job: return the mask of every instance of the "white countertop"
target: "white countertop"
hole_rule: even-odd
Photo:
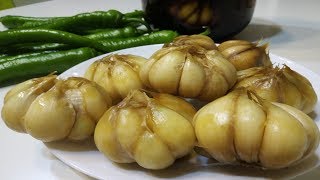
[[[301,1],[299,0],[270,0],[266,1],[258,0],[256,6],[253,20],[247,28],[235,37],[254,41],[261,39],[270,42],[270,52],[285,57],[305,66],[320,75],[320,12],[318,8],[320,7],[320,1],[316,0]],[[2,144],[0,147],[0,179],[65,179],[91,179],[91,178],[69,167],[54,157],[42,143],[25,134],[20,134],[8,129],[2,121],[0,121],[0,141]],[[50,16],[59,16],[72,15],[81,12],[112,9],[117,9],[124,12],[142,8],[140,0],[55,0],[51,1],[0,11],[0,16],[7,15]],[[320,167],[306,174],[296,177],[296,179],[318,179],[320,176]],[[0,88],[0,107],[2,108],[4,94],[10,87]]]

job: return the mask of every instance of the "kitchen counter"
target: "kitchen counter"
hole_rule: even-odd
[[[236,38],[254,41],[262,40],[270,43],[270,52],[285,57],[302,65],[308,68],[314,72],[320,75],[320,44],[320,12],[318,8],[320,7],[320,1],[316,0],[301,1],[299,0],[272,0],[266,1],[258,0],[257,2],[253,20],[245,30],[236,36]],[[69,167],[52,155],[46,147],[40,142],[32,138],[29,135],[17,133],[7,128],[4,123],[0,120],[0,142],[2,143],[0,153],[0,179],[30,179],[34,180],[41,179],[91,179],[91,178]],[[48,16],[62,16],[73,15],[82,12],[100,10],[105,10],[114,8],[124,12],[142,8],[140,0],[53,0],[51,1],[0,11],[0,16],[7,15]],[[320,169],[319,167],[303,175],[298,176],[294,179],[318,179],[320,176]],[[3,97],[10,87],[0,88],[0,108],[3,104]]]

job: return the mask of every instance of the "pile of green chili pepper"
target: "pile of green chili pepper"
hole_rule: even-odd
[[[148,23],[144,20],[144,11],[135,11],[127,13],[122,13],[116,10],[109,10],[107,11],[98,11],[78,14],[73,16],[63,17],[45,17],[7,16],[0,17],[0,22],[9,29],[0,32],[0,87],[8,82],[45,75],[54,72],[61,73],[73,66],[79,63],[98,55],[126,48],[152,44],[165,43],[170,42],[178,35],[175,31],[167,30],[157,31],[152,29]]]

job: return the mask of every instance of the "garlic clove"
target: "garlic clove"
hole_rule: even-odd
[[[199,146],[203,148],[214,158],[221,162],[231,163],[236,161],[236,153],[233,145],[234,137],[234,129],[232,125],[233,110],[234,106],[233,105],[234,101],[237,97],[236,95],[232,95],[230,98],[225,96],[220,98],[209,104],[200,109],[195,116],[194,119],[197,122],[194,122],[195,133],[196,133]]]
[[[45,142],[60,140],[66,137],[70,132],[75,121],[76,114],[71,104],[65,99],[60,97],[64,96],[61,91],[54,88],[42,94],[35,99],[31,104],[29,108],[24,117],[25,123],[26,132],[35,138]]]
[[[98,68],[97,67],[101,64],[99,64],[95,62],[93,63],[89,66],[85,72],[84,77],[89,80],[94,80],[95,76],[97,76],[96,72]],[[103,74],[99,73],[99,77],[100,76]]]
[[[149,74],[148,74],[150,85],[158,91],[167,93],[172,94],[177,94],[177,91],[179,86],[179,82],[181,77],[181,73],[183,69],[183,66],[185,62],[185,54],[179,51],[172,51],[164,56],[153,64],[151,69],[149,70]]]
[[[116,66],[115,65],[111,72],[112,80],[112,82],[116,90],[119,94],[122,100],[123,99],[127,96],[127,94],[133,89],[138,89],[142,87],[143,87],[143,85],[141,81],[140,82],[139,74],[135,71],[129,66],[125,64],[120,64]]]
[[[304,155],[307,157],[308,156],[318,147],[320,138],[320,133],[317,126],[314,125],[314,121],[307,115],[301,111],[297,111],[297,109],[291,106],[285,104],[273,102],[272,104],[284,110],[297,119],[303,126],[306,130],[309,142],[308,143],[309,148],[306,150]]]
[[[64,97],[60,97],[66,99],[72,106],[76,113],[75,123],[71,130],[69,136],[68,134],[68,139],[73,140],[81,140],[85,139],[89,137],[93,134],[96,124],[100,117],[102,116],[106,109],[111,106],[111,99],[103,89],[103,88],[96,84],[96,83],[83,78],[77,77],[71,77],[66,80],[61,81],[61,82],[56,84],[56,88],[57,88],[64,93]]]
[[[231,47],[238,45],[251,45],[251,42],[243,40],[230,40],[226,41],[222,43],[218,46],[218,50],[221,52],[223,52],[225,50],[230,48]]]
[[[258,106],[254,102],[250,100],[245,96],[239,96],[236,102],[236,106],[234,110],[234,115],[236,119],[234,117],[234,144],[236,152],[239,158],[249,163],[254,163],[259,161],[258,154],[259,156],[260,147],[264,131],[264,127],[266,119],[265,116],[265,112]]]
[[[283,71],[282,71],[285,77],[301,92],[301,108],[300,108],[303,112],[308,113],[312,112],[318,100],[317,94],[315,92],[309,80],[300,74],[292,70],[287,66],[284,66]],[[293,107],[297,107],[299,106],[295,106]]]
[[[280,97],[277,101],[274,102],[285,102],[286,104],[290,104],[290,105],[299,109],[303,109],[304,102],[303,104],[304,98],[302,94],[296,86],[285,78],[281,78],[278,83],[279,89],[278,91],[277,89],[278,97],[279,95],[281,96],[281,100],[279,101]]]
[[[229,88],[228,83],[223,75],[219,72],[214,71],[210,72],[208,71],[206,72],[207,76],[207,82],[211,82],[206,84],[197,98],[198,98],[201,100],[206,101],[216,99],[222,96],[227,92]]]
[[[76,113],[76,120],[68,136],[68,139],[76,141],[86,139],[91,136],[95,129],[96,123],[89,115],[80,111]]]
[[[139,76],[143,84],[148,87],[151,87],[149,79],[149,72],[153,65],[156,61],[156,59],[152,59],[151,57],[151,59],[147,61],[144,65],[143,67],[142,65],[140,72],[139,71]]]
[[[117,122],[116,127],[116,132],[117,140],[121,145],[122,147],[133,160],[133,156],[132,152],[134,151],[136,144],[142,133],[146,128],[146,126],[142,126],[140,125],[144,123],[144,118],[141,117],[144,117],[146,113],[144,108],[133,108],[127,107],[129,108],[120,109],[118,112]]]
[[[19,132],[26,132],[24,125],[24,116],[30,105],[38,95],[49,90],[56,82],[56,75],[50,75],[43,77],[39,78],[35,78],[21,83],[13,87],[6,95],[4,99],[4,103],[1,114],[3,119],[5,123],[9,128]]]
[[[121,97],[113,83],[111,72],[112,71],[110,66],[107,62],[101,61],[97,61],[95,62],[89,66],[89,68],[86,72],[85,76],[86,78],[95,82],[105,89],[107,93],[112,99],[114,102],[115,103],[119,101],[120,101]],[[95,67],[95,69],[92,73],[94,74],[91,74],[91,72],[90,68],[93,68],[91,67]],[[91,79],[90,77],[91,75]]]
[[[233,57],[237,55],[240,53],[245,52],[251,49],[251,45],[249,44],[244,44],[246,45],[241,45],[233,46],[232,48],[228,48],[222,51],[221,50],[221,54],[225,57],[229,59],[230,58],[234,58],[235,60],[236,58]],[[230,59],[231,61],[232,59]]]
[[[282,109],[274,105],[269,105],[267,115],[267,119],[265,127],[264,134],[259,155],[261,165],[267,168],[282,168],[287,166],[302,158],[305,152],[308,147],[308,141],[307,134],[303,126],[299,121],[295,120],[293,116]]]
[[[91,83],[89,84],[81,86],[79,90],[81,93],[82,103],[84,107],[83,107],[85,112],[87,112],[89,116],[94,118],[96,122],[97,122],[101,116],[102,116],[106,109],[112,105],[112,100],[109,95],[105,92],[106,91],[96,84],[93,85],[93,87]]]
[[[241,69],[247,69],[253,67],[261,66],[265,65],[261,62],[264,62],[264,54],[261,54],[261,53],[260,49],[249,49],[248,47],[248,49],[236,55],[234,55],[228,58],[229,59],[231,63],[235,65],[236,69],[240,70]]]
[[[194,145],[195,139],[195,135],[191,123],[185,119],[182,115],[170,109],[158,104],[154,104],[151,108],[150,115],[152,117],[147,117],[149,123],[154,125],[152,129],[155,134],[167,145],[174,157],[179,158],[189,153],[190,149],[192,149]],[[177,129],[183,129],[183,131],[177,131]]]
[[[196,109],[189,103],[183,99],[169,94],[157,93],[152,93],[152,97],[159,103],[164,106],[165,106],[177,112],[181,115],[183,116],[191,122],[196,112]]]
[[[197,97],[199,93],[200,95],[202,89],[205,84],[206,78],[206,74],[201,64],[200,64],[196,61],[195,61],[191,55],[187,55],[187,57],[183,67],[182,73],[179,85],[179,95],[192,98]]]
[[[136,161],[139,165],[145,168],[152,169],[162,169],[166,167],[167,167],[173,163],[175,159],[173,155],[170,151],[167,145],[163,142],[162,142],[158,136],[148,131],[144,131],[137,142],[135,149],[133,153]]]
[[[135,161],[132,158],[128,156],[127,152],[125,152],[119,143],[117,139],[115,126],[116,126],[115,120],[116,121],[118,117],[116,114],[116,108],[112,107],[111,107],[101,118],[97,124],[94,135],[94,140],[97,147],[102,153],[108,156],[108,158],[115,162],[122,163],[130,163]]]
[[[237,72],[234,66],[219,53],[218,51],[213,50],[207,52],[206,57],[216,65],[213,66],[219,67],[217,71],[220,71],[221,73],[228,83],[229,87],[231,87],[236,83],[237,79],[235,77],[234,79],[234,74],[238,73]]]

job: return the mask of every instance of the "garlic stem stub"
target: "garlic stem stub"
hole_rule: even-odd
[[[139,71],[141,66],[148,60],[142,57],[133,55],[126,55],[112,54],[92,63],[86,71],[84,77],[95,82],[104,88],[111,97],[114,104],[119,102],[126,97],[129,92],[134,89],[141,89],[144,87],[139,77]]]
[[[183,45],[178,47],[164,47],[154,53],[150,58],[142,67],[140,71],[140,77],[143,83],[149,88],[161,93],[166,93],[183,97],[199,99],[203,101],[211,101],[226,94],[229,89],[236,83],[236,68],[216,50],[207,50],[198,46]]]
[[[252,91],[248,91],[243,88],[240,88],[208,104],[199,110],[193,119],[195,131],[199,147],[206,151],[210,156],[223,163],[247,163],[260,166],[267,169],[278,169],[288,167],[298,163],[310,156],[317,148],[319,144],[319,129],[313,120],[307,115],[301,111],[291,106],[279,103],[266,101],[257,95]]]
[[[272,64],[270,60],[269,53],[267,52],[268,44],[259,45],[258,43],[252,43],[248,41],[240,40],[231,40],[221,43],[218,47],[218,49],[223,55],[225,57],[234,65],[237,70],[242,70],[247,69],[252,67],[265,66],[272,66]]]
[[[92,136],[97,122],[102,115],[111,106],[112,101],[104,89],[95,83],[80,77],[71,77],[65,80],[56,79],[56,76],[51,75],[41,78],[36,78],[17,85],[12,90],[8,92],[2,111],[2,118],[11,129],[30,134],[33,137],[44,142],[48,142],[62,140],[66,139],[76,141],[84,140]],[[17,113],[17,107],[23,110]]]
[[[197,34],[195,35],[181,35],[173,39],[174,40],[170,43],[164,44],[163,48],[164,47],[177,47],[185,45],[199,46],[205,49],[210,50],[217,50],[218,48],[213,40],[209,37],[204,35]]]
[[[147,169],[163,169],[173,164],[176,159],[184,156],[191,152],[194,146],[195,138],[194,130],[191,121],[196,111],[187,101],[168,94],[161,94],[132,90],[125,99],[118,104],[112,107],[102,116],[97,125],[95,130],[94,137],[95,143],[98,149],[109,159],[118,163],[127,163],[136,162],[141,166]]]
[[[301,110],[306,113],[312,112],[316,104],[318,99],[314,89],[308,79],[296,72],[290,69],[288,66],[284,65],[283,67],[256,67],[240,71],[237,72],[238,80],[233,89],[241,87],[245,87],[246,89],[255,91],[258,95],[267,100],[282,103],[287,104]]]

